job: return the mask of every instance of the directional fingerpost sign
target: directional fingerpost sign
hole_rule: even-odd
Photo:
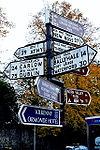
[[[22,124],[27,125],[32,125],[45,126],[49,126],[62,127],[62,125],[60,125],[60,110],[58,109],[51,109],[44,107],[40,107],[29,105],[22,105],[20,109],[19,110],[18,115],[20,120]]]
[[[12,79],[16,79],[27,78],[34,77],[35,75],[35,77],[40,75],[44,75],[44,59],[42,58],[36,58],[38,59],[33,59],[25,60],[14,62],[9,63],[7,67],[5,68],[4,72],[8,77],[8,78]]]
[[[63,43],[55,41],[53,41],[52,46],[52,50],[53,48],[54,52],[61,53],[69,50],[72,49],[76,48],[76,47]]]
[[[80,68],[87,67],[93,60],[97,53],[97,51],[96,51],[90,47],[86,45],[84,46],[82,46],[82,47],[67,51],[68,52],[64,52],[61,54],[59,54],[53,57],[52,60],[52,66],[53,72],[52,70],[52,75],[57,75],[70,72],[71,71],[73,71]]]
[[[57,103],[60,103],[61,105],[61,88],[54,84],[49,81],[42,78],[37,77],[35,84],[37,85],[37,89],[39,96],[40,96],[46,99],[53,101]]]
[[[60,15],[52,11],[48,10],[46,12],[46,22],[49,23],[50,23],[55,26],[67,31],[76,35],[82,37],[84,33],[84,30],[82,25],[74,21]]]
[[[76,89],[66,88],[65,90],[66,100],[66,104],[73,104],[82,105],[86,105],[86,106],[90,104],[91,100],[91,96],[90,96],[89,92],[82,90]]]
[[[23,47],[17,49],[17,51],[13,54],[18,58],[20,58],[32,56],[42,54],[46,52],[46,42],[44,41],[39,42],[30,44],[29,44]]]
[[[59,40],[61,42],[65,42],[63,43],[67,42],[71,44],[73,44],[81,46],[85,43],[84,42],[82,38],[72,34],[65,31],[60,30],[56,28],[53,28],[52,31],[52,35],[54,39],[55,37],[55,40]]]

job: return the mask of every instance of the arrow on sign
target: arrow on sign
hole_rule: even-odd
[[[40,107],[29,105],[22,105],[19,110],[18,115],[20,120],[22,124],[27,125],[34,125],[47,126],[51,126],[62,127],[62,125],[60,125],[60,110],[58,109],[51,109],[44,107]]]
[[[75,89],[67,88],[65,89],[66,97],[66,103],[69,104],[85,105],[89,105],[91,101],[91,97],[89,93],[89,92],[83,90]]]
[[[46,42],[44,41],[40,41],[42,42],[33,43],[25,46],[17,49],[17,51],[13,54],[18,58],[20,58],[32,56],[42,54],[46,52]]]
[[[37,85],[37,89],[39,96],[40,96],[46,99],[53,101],[57,103],[60,103],[61,105],[61,88],[58,86],[54,84],[49,81],[42,78],[37,77],[36,80],[35,85]]]
[[[84,46],[83,46],[79,48],[73,49],[75,50],[70,50],[66,52],[64,52],[61,54],[57,55],[52,58],[52,75],[56,75],[70,72],[80,68],[87,67],[93,60],[97,53],[97,51],[86,45]]]
[[[8,77],[9,78],[13,80],[14,79],[28,78],[41,75],[44,75],[44,59],[42,58],[36,58],[38,59],[33,59],[25,60],[14,62],[9,63],[7,67],[5,68],[4,72]]]
[[[84,42],[82,38],[72,34],[65,31],[60,30],[55,28],[53,28],[52,33],[54,35],[52,35],[55,41],[56,40],[60,40],[62,42],[66,43],[67,42],[68,43],[77,45],[81,46],[85,43]]]

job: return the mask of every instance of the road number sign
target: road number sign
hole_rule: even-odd
[[[53,72],[52,70],[52,75],[56,75],[64,73],[67,73],[75,70],[81,68],[86,67],[92,62],[94,58],[97,53],[95,50],[90,47],[86,45],[84,46],[83,46],[79,48],[73,49],[75,50],[70,50],[66,52],[64,52],[61,54],[59,54],[53,57],[52,60],[52,66]]]
[[[5,68],[4,73],[9,77],[7,78],[14,79],[28,78],[41,75],[44,75],[44,59],[42,58],[39,58],[35,59],[23,60],[21,61],[8,63],[10,64]]]
[[[62,127],[62,125],[60,125],[60,110],[56,109],[51,109],[44,107],[40,107],[29,105],[22,105],[20,109],[19,110],[18,115],[20,120],[22,124],[27,125],[32,125],[45,126],[49,126]]]
[[[76,89],[66,88],[65,91],[66,95],[65,93],[66,97],[66,104],[70,104],[83,105],[89,105],[91,101],[91,97],[89,93],[89,92],[82,90]]]
[[[35,84],[37,85],[37,89],[39,96],[40,96],[46,99],[53,101],[57,103],[61,103],[61,88],[49,81],[42,78],[37,77],[36,80]]]

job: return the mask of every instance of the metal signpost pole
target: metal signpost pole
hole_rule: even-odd
[[[62,150],[65,150],[65,144],[63,143],[64,141],[64,109],[65,105],[64,98],[64,83],[61,82],[57,80],[58,81],[53,80],[52,78],[52,74],[51,59],[52,55],[51,40],[51,35],[52,31],[51,33],[52,29],[51,25],[49,22],[47,25],[46,23],[46,27],[47,37],[46,35],[47,43],[47,79],[59,86],[61,87],[61,101],[62,105],[61,106],[62,112],[61,119],[63,127],[62,128],[62,137],[63,135],[62,141],[62,145],[61,143],[62,147]]]
[[[61,114],[61,120],[60,118],[62,126],[61,131],[61,150],[65,150],[66,143],[64,142],[66,142],[65,139],[66,139],[65,136],[65,126],[66,128],[65,123],[65,104],[64,91],[64,82],[57,80],[52,78],[51,81],[53,83],[59,86],[60,88],[61,86],[61,101],[62,105],[60,107],[62,111]]]
[[[51,67],[51,60],[52,54],[51,41],[51,32],[52,28],[50,23],[49,23],[47,24],[46,25],[46,30],[47,36],[46,34],[47,46],[47,79],[50,80],[51,80],[52,77],[51,76],[52,72]]]

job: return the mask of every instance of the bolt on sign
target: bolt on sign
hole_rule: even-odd
[[[84,90],[76,89],[66,88],[65,91],[66,100],[66,104],[71,104],[82,105],[86,105],[86,106],[90,104],[91,100],[91,96],[90,96],[89,92],[88,92]]]

